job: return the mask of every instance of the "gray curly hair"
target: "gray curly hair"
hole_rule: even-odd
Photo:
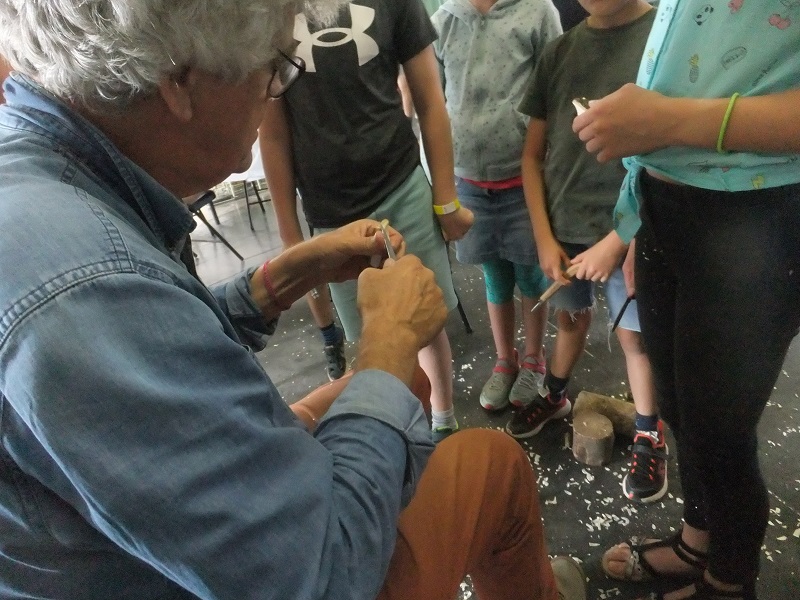
[[[347,0],[0,0],[0,52],[16,70],[34,79],[52,94],[99,112],[119,111],[137,98],[152,94],[161,79],[190,65],[232,81],[239,81],[274,58],[276,35],[287,25],[286,12],[304,7],[312,17],[323,21],[332,18]]]

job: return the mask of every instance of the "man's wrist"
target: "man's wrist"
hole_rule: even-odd
[[[410,332],[401,328],[394,328],[381,324],[365,324],[360,338],[358,356],[356,362],[356,370],[377,369],[388,373],[396,377],[410,387],[413,376],[418,351],[416,337]]]
[[[284,310],[308,291],[320,283],[317,276],[317,271],[312,267],[316,262],[314,245],[309,241],[300,243],[285,250],[262,266],[258,284],[259,298],[255,298],[257,302],[266,300],[280,311]]]
[[[270,271],[270,258],[262,266],[262,279],[266,293],[267,299],[278,311],[282,312],[288,310],[291,306],[293,302],[288,302],[280,297],[277,292],[273,283]]]

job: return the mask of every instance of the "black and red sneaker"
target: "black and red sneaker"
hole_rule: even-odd
[[[637,431],[633,441],[631,464],[630,469],[623,480],[622,485],[625,496],[630,500],[641,503],[651,503],[657,501],[663,497],[668,487],[667,472],[668,449],[665,441],[663,429],[663,422],[659,420],[657,431]]]
[[[519,439],[529,438],[539,433],[549,421],[566,417],[571,412],[571,405],[565,391],[555,397],[549,392],[545,398],[539,394],[525,407],[515,412],[506,426],[506,432],[513,437]]]

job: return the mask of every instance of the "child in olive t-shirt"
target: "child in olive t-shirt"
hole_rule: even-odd
[[[545,48],[519,110],[530,116],[522,163],[525,192],[541,266],[547,277],[567,283],[563,271],[575,263],[581,263],[577,278],[551,298],[559,328],[540,397],[510,420],[506,430],[517,439],[535,435],[550,420],[568,416],[571,406],[565,391],[572,371],[583,351],[592,316],[595,281],[604,281],[610,320],[614,322],[628,299],[621,264],[627,247],[613,229],[613,211],[626,170],[620,161],[600,164],[571,130],[576,111],[574,98],[600,98],[635,80],[643,50],[656,13],[645,0],[610,0],[601,6],[584,0],[580,3],[589,13],[588,18]],[[626,358],[629,381],[637,412],[631,469],[622,484],[627,498],[642,502],[654,502],[666,493],[666,449],[662,424],[658,417],[650,364],[642,345],[635,299],[625,308],[616,331]]]

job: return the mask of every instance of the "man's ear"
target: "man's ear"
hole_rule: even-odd
[[[191,88],[195,82],[196,78],[192,69],[190,68],[180,75],[162,78],[158,85],[158,89],[161,96],[171,113],[178,119],[183,122],[187,122],[192,119],[193,113]]]

